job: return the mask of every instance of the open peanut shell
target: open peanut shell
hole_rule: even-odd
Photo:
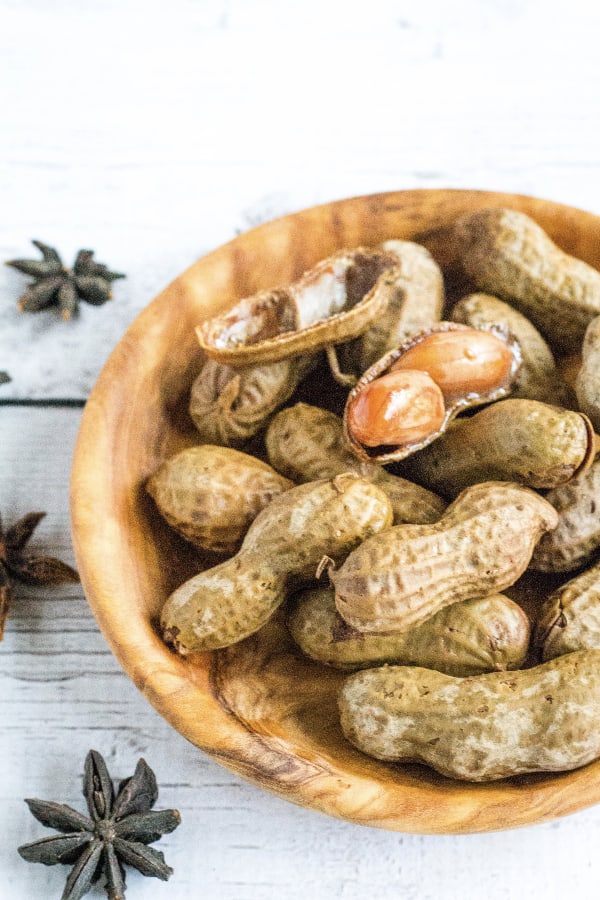
[[[376,248],[359,247],[351,250],[344,249],[321,261],[289,286],[266,290],[242,299],[229,311],[204,321],[196,329],[198,341],[208,357],[235,367],[273,362],[352,340],[362,334],[387,307],[394,280],[399,274],[400,258],[392,252]]]
[[[454,417],[463,410],[500,399],[509,394],[521,365],[522,358],[519,344],[512,334],[502,326],[493,326],[483,330],[490,331],[506,344],[512,356],[512,361],[508,371],[486,391],[465,390],[464,394],[446,400],[441,424],[420,440],[407,442],[400,445],[389,445],[367,446],[354,435],[351,424],[352,409],[362,391],[369,385],[389,372],[402,356],[433,334],[455,331],[466,331],[469,327],[451,322],[441,322],[412,336],[399,347],[390,351],[365,371],[359,380],[349,393],[344,410],[343,423],[345,440],[358,458],[383,464],[401,460],[426,446],[443,434]]]

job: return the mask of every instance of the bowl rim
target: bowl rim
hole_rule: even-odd
[[[442,779],[435,784],[420,783],[417,778],[382,782],[367,773],[363,776],[334,770],[319,759],[301,759],[312,773],[308,781],[290,777],[286,748],[250,730],[218,702],[208,672],[195,670],[191,679],[189,666],[169,652],[148,621],[128,635],[127,594],[117,573],[106,566],[106,555],[113,543],[128,538],[107,504],[111,483],[110,408],[108,401],[125,365],[130,367],[157,338],[164,304],[185,303],[185,290],[209,260],[218,263],[220,254],[271,236],[277,228],[313,219],[326,210],[334,221],[353,215],[353,205],[376,213],[380,209],[410,211],[428,204],[442,208],[450,199],[455,207],[512,206],[551,222],[556,215],[572,217],[595,226],[600,235],[600,218],[583,210],[522,194],[438,188],[360,195],[307,208],[256,226],[203,256],[184,271],[138,314],[109,356],[85,405],[73,453],[70,482],[71,527],[75,556],[86,599],[111,650],[130,679],[163,718],[182,735],[230,771],[287,800],[354,823],[409,833],[442,834],[505,830],[549,821],[600,802],[600,761],[574,771],[526,781],[526,804],[522,784],[507,781],[476,785]],[[98,525],[100,513],[106,514],[101,529]],[[128,571],[135,584],[135,570]]]

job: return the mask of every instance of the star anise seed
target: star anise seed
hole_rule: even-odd
[[[85,760],[83,793],[86,799],[90,818],[66,805],[40,800],[25,800],[37,821],[61,833],[19,847],[18,852],[25,860],[49,865],[64,863],[72,865],[61,900],[79,900],[104,876],[104,888],[109,900],[124,900],[126,887],[124,863],[132,866],[145,875],[167,880],[174,871],[166,864],[163,854],[148,845],[178,827],[181,820],[177,809],[151,810],[159,795],[155,775],[143,759],[139,760],[133,776],[120,782],[116,794],[104,760],[100,753],[91,749]]]
[[[35,586],[56,585],[67,582],[79,582],[78,572],[65,563],[52,557],[38,556],[23,552],[35,529],[46,513],[42,512],[33,512],[26,515],[4,532],[0,517],[0,640],[2,640],[6,621],[13,598],[13,579]]]
[[[39,241],[31,241],[42,253],[42,260],[19,259],[11,260],[6,263],[26,275],[33,277],[34,281],[27,289],[18,302],[18,309],[22,312],[36,312],[51,306],[56,306],[62,318],[67,320],[77,313],[80,301],[84,301],[92,305],[101,305],[111,299],[111,281],[126,277],[124,274],[112,271],[105,265],[94,260],[94,252],[90,250],[79,250],[72,268],[66,267],[57,251],[53,248]]]

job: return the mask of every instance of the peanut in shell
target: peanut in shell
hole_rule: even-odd
[[[552,489],[569,481],[587,469],[593,461],[596,450],[595,436],[589,419],[580,413],[532,400],[507,398],[486,407],[472,416],[455,420],[449,430],[428,446],[402,463],[401,474],[448,498],[454,497],[464,488],[481,481],[494,480],[512,481],[537,489]]]
[[[600,433],[600,315],[592,320],[586,331],[583,343],[581,365],[576,378],[575,388],[579,409],[589,417],[596,431]]]
[[[196,547],[218,553],[231,554],[238,550],[249,526],[259,512],[278,494],[292,487],[292,482],[282,476],[266,463],[250,455],[234,449],[211,445],[201,445],[185,449],[164,461],[148,480],[146,488],[164,519],[183,537]]]
[[[532,668],[506,673],[499,671],[460,679],[424,668],[390,666],[370,669],[348,676],[340,692],[339,701],[341,725],[346,738],[361,751],[380,760],[423,763],[446,777],[474,782],[488,782],[526,773],[570,771],[587,764],[600,757],[600,650],[585,650],[563,656]]]
[[[481,597],[502,591],[514,583],[526,569],[537,541],[544,532],[557,526],[558,514],[549,502],[529,489],[510,482],[487,482],[472,486],[461,493],[438,522],[432,525],[400,525],[392,527],[365,541],[350,554],[339,569],[330,571],[338,612],[351,627],[366,632],[404,632],[424,622],[444,608],[459,601]]]
[[[542,604],[535,630],[534,644],[541,651],[544,661],[579,650],[593,649],[600,650],[600,562],[597,563],[556,590]]]
[[[317,354],[304,354],[294,358],[236,369],[210,359],[205,361],[191,388],[189,404],[189,412],[198,432],[200,440],[205,443],[241,448],[264,426],[275,411],[289,399],[303,379],[317,363]]]
[[[489,294],[478,293],[465,296],[453,306],[450,320],[479,328],[487,328],[500,325],[505,327],[516,338],[521,351],[522,363],[515,380],[511,393],[511,397],[537,400],[571,408],[575,406],[572,391],[558,371],[552,351],[538,330],[528,319],[509,304]]]
[[[302,651],[313,660],[335,668],[350,671],[390,663],[421,666],[456,676],[464,676],[490,671],[521,668],[527,655],[530,635],[529,619],[518,605],[501,594],[457,603],[445,608],[419,626],[400,634],[370,634],[351,629],[337,613],[333,591],[329,588],[313,588],[296,595],[287,617],[287,625],[291,635]]]
[[[317,569],[324,556],[340,560],[364,539],[391,524],[392,516],[390,504],[384,493],[372,483],[352,474],[344,474],[330,480],[324,480],[294,487],[274,498],[252,523],[237,554],[228,560],[191,578],[172,593],[165,603],[161,617],[162,636],[181,655],[229,646],[252,634],[265,624],[292,589],[315,578]]]
[[[462,267],[479,290],[504,299],[529,318],[554,348],[562,351],[577,350],[581,345],[587,326],[594,317],[600,314],[600,273],[591,266],[561,250],[534,220],[522,212],[505,208],[480,209],[461,217],[456,222],[450,240],[460,258]]]
[[[569,572],[591,563],[600,552],[600,458],[593,462],[590,468],[568,483],[548,492],[546,498],[558,512],[558,524],[552,533],[543,536],[535,550],[531,562],[531,567],[539,571],[548,572]]]
[[[379,464],[359,459],[350,450],[344,440],[342,419],[333,412],[305,403],[297,403],[278,412],[270,422],[265,437],[265,443],[270,464],[280,473],[295,482],[302,483],[323,478],[332,478],[348,470],[371,480],[386,493],[392,505],[395,524],[406,523],[426,523],[438,521],[448,504],[435,494],[406,479],[391,474]]]

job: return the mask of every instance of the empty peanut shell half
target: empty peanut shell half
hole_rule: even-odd
[[[264,291],[242,299],[228,312],[206,320],[196,329],[200,345],[209,357],[233,366],[272,362],[348,341],[362,334],[385,309],[394,290],[394,279],[400,277],[400,259],[392,250],[359,247],[351,250],[342,250],[320,262],[291,285]]]
[[[349,394],[344,411],[344,434],[349,445],[358,458],[385,463],[402,459],[427,445],[444,433],[449,423],[461,410],[502,398],[510,392],[521,364],[521,355],[518,343],[506,328],[473,328],[453,322],[442,322],[413,336],[400,347],[386,354],[366,371]]]

